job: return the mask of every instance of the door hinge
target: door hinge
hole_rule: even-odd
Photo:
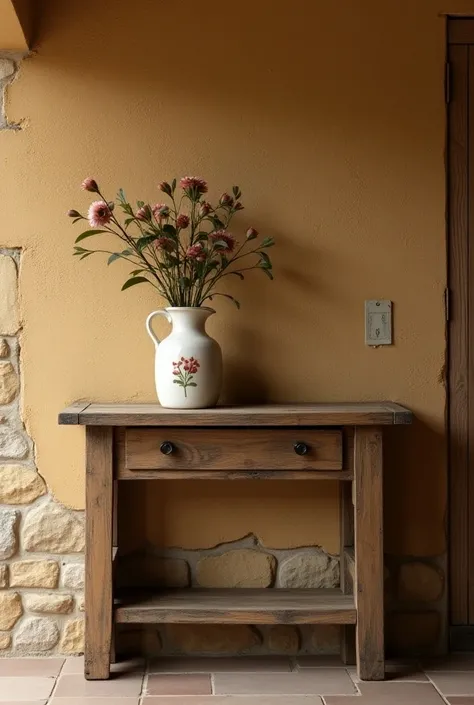
[[[446,321],[449,321],[451,316],[450,317],[451,311],[451,301],[450,292],[449,288],[445,288],[444,295],[445,317]]]
[[[451,101],[451,64],[448,62],[446,62],[445,67],[445,101],[448,105]]]

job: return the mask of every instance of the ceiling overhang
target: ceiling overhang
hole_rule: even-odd
[[[31,41],[33,26],[33,5],[35,0],[0,0],[0,51],[23,52],[28,51],[31,45]]]

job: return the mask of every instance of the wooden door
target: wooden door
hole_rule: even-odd
[[[449,272],[448,306],[449,334],[449,443],[450,511],[449,529],[450,543],[450,604],[451,648],[455,650],[474,649],[474,18],[448,20],[447,100],[448,104],[448,250]]]

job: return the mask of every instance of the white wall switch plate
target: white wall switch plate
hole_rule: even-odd
[[[388,300],[367,300],[365,303],[365,344],[371,346],[388,345],[392,344],[392,302]]]

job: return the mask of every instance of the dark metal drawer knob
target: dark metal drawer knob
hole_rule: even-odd
[[[294,445],[294,450],[296,454],[302,456],[308,453],[309,449],[305,442],[296,442]]]
[[[162,443],[160,447],[160,451],[165,455],[169,455],[173,453],[174,449],[175,449],[173,443],[168,441],[166,441]]]

